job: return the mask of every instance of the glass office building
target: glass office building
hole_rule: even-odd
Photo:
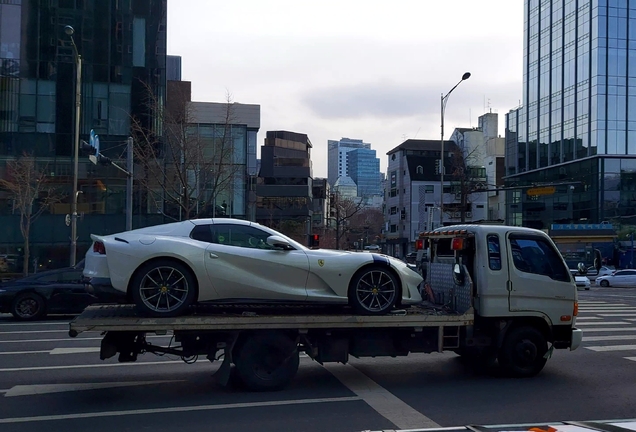
[[[636,189],[636,54],[636,1],[616,0],[526,0],[524,10],[523,105],[506,115],[506,186],[521,188],[507,191],[507,223],[547,229],[551,223],[597,223],[636,216],[636,196],[631,191]],[[557,183],[556,192],[550,195],[532,196],[520,187],[541,183]]]
[[[162,130],[148,103],[148,90],[155,94],[160,104],[165,102],[166,74],[166,0],[11,0],[0,3],[0,176],[7,178],[6,162],[25,153],[37,157],[38,168],[46,171],[48,181],[54,184],[62,200],[47,211],[34,223],[31,235],[33,256],[40,257],[40,263],[58,260],[57,266],[68,262],[71,229],[65,224],[65,217],[70,211],[70,197],[72,188],[75,111],[75,53],[69,37],[64,30],[67,25],[74,27],[74,40],[82,57],[81,139],[88,141],[91,129],[99,133],[102,153],[114,160],[125,159],[126,139],[131,133],[131,119],[136,118],[145,129]],[[78,174],[79,195],[78,204],[78,257],[82,256],[90,242],[90,233],[110,233],[125,230],[125,175],[112,167],[95,166],[81,156]],[[23,242],[18,226],[19,215],[9,194],[0,192],[0,253],[19,253]],[[158,215],[149,215],[137,193],[135,198],[133,226],[141,226],[164,222]]]
[[[380,169],[380,160],[376,156],[376,151],[368,149],[354,149],[347,152],[347,168],[348,176],[357,184],[357,193],[359,197],[368,197],[374,195],[382,195],[380,187],[381,183],[379,175]]]

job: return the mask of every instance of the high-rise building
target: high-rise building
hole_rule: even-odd
[[[506,117],[506,144],[505,148],[506,180],[509,186],[520,187],[524,185],[557,183],[555,193],[548,195],[529,195],[523,188],[506,192],[506,218],[508,223],[539,228],[549,228],[551,224],[590,223],[619,220],[626,222],[636,220],[636,109],[636,57],[632,48],[636,45],[636,34],[632,30],[636,14],[636,4],[627,1],[583,0],[525,0],[524,16],[523,105],[509,112]]]
[[[380,169],[380,160],[376,156],[376,151],[368,149],[355,149],[347,152],[347,169],[349,177],[357,184],[357,195],[360,197],[366,197],[374,195],[380,195],[382,192],[380,188],[380,179],[378,174]]]
[[[80,139],[88,141],[91,129],[100,136],[101,152],[113,159],[119,159],[130,135],[132,118],[149,131],[156,127],[156,119],[147,103],[149,90],[156,96],[158,102],[164,104],[166,88],[166,0],[120,1],[116,0],[43,2],[34,0],[0,2],[0,175],[6,175],[5,163],[25,153],[38,158],[38,167],[45,169],[49,181],[63,200],[49,209],[33,225],[31,235],[32,255],[58,266],[68,262],[70,228],[65,225],[65,217],[70,211],[70,197],[72,193],[75,107],[76,51],[64,27],[73,26],[73,39],[82,60]],[[78,256],[82,256],[91,242],[90,233],[110,233],[125,230],[125,176],[112,167],[94,166],[83,156],[79,162],[78,187],[81,192],[78,199]],[[6,253],[18,253],[23,243],[18,225],[19,213],[11,203],[11,196],[0,192],[0,249]],[[141,204],[140,194],[135,194],[134,226],[164,222],[161,215],[149,215]]]
[[[167,55],[166,58],[166,76],[168,81],[182,81],[182,56]]]
[[[306,134],[284,131],[267,131],[264,145],[261,148],[260,168],[256,190],[257,201],[256,206],[256,221],[269,226],[277,224],[282,221],[293,220],[299,223],[306,223],[312,216],[313,201],[312,188],[312,181],[311,142]]]
[[[370,149],[370,143],[365,143],[360,139],[343,138],[339,141],[333,140],[328,140],[328,181],[331,186],[334,186],[337,179],[341,176],[350,176],[348,172],[347,155],[349,151],[356,149]]]

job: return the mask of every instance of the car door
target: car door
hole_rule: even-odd
[[[307,299],[306,285],[309,272],[309,260],[304,250],[281,250],[267,244],[266,240],[271,234],[259,228],[242,224],[211,224],[211,242],[206,250],[205,262],[206,270],[212,284],[222,299],[290,301],[303,301]]]
[[[85,289],[85,285],[82,280],[82,269],[75,268],[62,271],[58,273],[56,281],[50,283],[51,295],[50,307],[60,312],[67,313],[79,312],[94,301],[94,298],[87,293]]]
[[[507,247],[509,280],[508,285],[510,311],[543,311],[553,318],[563,311],[563,303],[570,303],[574,298],[576,292],[573,288],[572,277],[561,256],[551,243],[541,236],[531,234],[510,232],[507,236]]]

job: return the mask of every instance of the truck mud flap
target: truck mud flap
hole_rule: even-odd
[[[238,333],[236,333],[231,335],[230,339],[226,343],[224,350],[223,361],[219,369],[212,375],[217,379],[219,384],[223,387],[226,387],[230,384],[232,376],[232,372],[233,354],[234,348],[238,339]],[[214,359],[208,356],[208,360],[213,361]]]

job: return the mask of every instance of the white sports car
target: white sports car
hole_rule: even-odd
[[[267,302],[290,303],[294,302],[350,305],[356,312],[367,314],[386,314],[397,305],[417,304],[422,301],[419,289],[422,277],[401,261],[381,254],[332,250],[309,249],[295,241],[269,228],[252,222],[235,219],[198,219],[161,225],[105,236],[90,235],[94,243],[86,255],[84,274],[90,280],[88,290],[95,294],[115,295],[135,304],[141,313],[152,316],[174,316],[182,314],[190,305],[200,302],[263,303]]]

